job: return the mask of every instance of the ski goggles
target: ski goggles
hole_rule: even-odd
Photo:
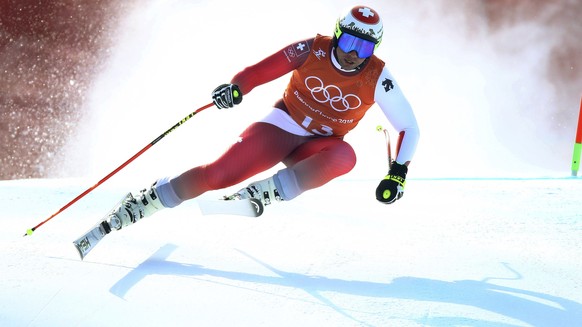
[[[338,47],[344,52],[348,53],[355,50],[357,53],[359,58],[363,59],[370,57],[373,53],[376,45],[374,42],[366,40],[356,36],[344,32],[340,36],[338,40]]]

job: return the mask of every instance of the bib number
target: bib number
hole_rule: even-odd
[[[302,126],[309,131],[315,134],[322,136],[332,136],[333,134],[333,129],[327,125],[321,124],[316,128],[311,128],[313,124],[313,120],[310,116],[305,116],[305,118],[302,123]]]

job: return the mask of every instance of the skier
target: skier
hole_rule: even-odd
[[[419,129],[412,109],[384,62],[373,54],[382,41],[383,25],[377,12],[369,7],[356,5],[338,19],[333,37],[319,35],[290,45],[236,74],[229,83],[218,86],[212,93],[213,103],[220,109],[232,108],[256,87],[292,72],[290,81],[284,93],[264,119],[249,126],[242,133],[239,140],[214,162],[190,169],[177,176],[158,179],[149,187],[134,195],[130,193],[109,214],[107,220],[112,230],[118,230],[154,213],[164,208],[171,208],[211,190],[222,189],[239,183],[282,162],[286,167],[267,179],[252,183],[226,199],[256,198],[266,205],[279,201],[289,201],[308,190],[319,187],[351,170],[356,162],[355,150],[342,138],[354,128],[373,104],[377,103],[393,127],[399,131],[398,153],[389,170],[376,189],[376,200],[386,204],[392,204],[403,196],[406,175],[419,138]]]

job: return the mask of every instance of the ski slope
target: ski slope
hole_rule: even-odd
[[[42,161],[37,168],[54,178],[47,179],[0,181],[0,327],[129,326],[346,327],[367,326],[582,327],[582,178],[568,178],[579,98],[578,66],[568,64],[566,41],[572,42],[571,16],[554,19],[564,9],[559,0],[525,8],[505,2],[496,15],[480,2],[369,0],[369,5],[381,12],[387,28],[378,55],[387,63],[415,109],[421,130],[421,140],[409,172],[405,197],[389,207],[375,201],[374,189],[387,170],[384,137],[375,131],[379,123],[390,129],[380,111],[372,109],[347,139],[358,154],[358,164],[351,173],[289,202],[273,204],[260,218],[201,215],[195,200],[162,212],[122,231],[110,234],[81,262],[72,242],[105,215],[126,193],[147,186],[157,178],[172,175],[217,158],[248,124],[264,117],[285,89],[288,76],[256,88],[233,110],[206,110],[170,135],[121,172],[37,230],[32,236],[22,237],[26,230],[41,222],[196,108],[210,102],[210,91],[246,67],[298,40],[332,32],[338,15],[348,2],[295,0],[286,10],[258,1],[174,1],[150,0],[138,3],[120,23],[100,67],[82,67],[95,73],[77,121],[60,124],[66,130],[46,130],[48,137],[66,132],[72,139],[60,152],[42,154],[56,159],[56,169]],[[239,189],[235,187],[203,195],[211,200]]]
[[[582,235],[581,182],[574,178],[538,178],[530,179],[410,179],[403,199],[391,207],[377,203],[372,194],[377,181],[340,179],[291,201],[270,205],[262,217],[201,216],[195,201],[161,212],[119,232],[110,233],[82,262],[71,242],[90,227],[128,190],[112,183],[98,189],[37,230],[32,236],[22,237],[26,229],[36,225],[86,188],[82,181],[60,179],[0,181],[0,262],[0,326],[303,326],[579,326],[582,319],[582,250],[579,244]],[[330,197],[329,189],[342,190]],[[222,193],[204,194],[208,199]]]

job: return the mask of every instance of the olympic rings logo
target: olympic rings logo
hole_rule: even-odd
[[[332,109],[339,112],[356,109],[360,107],[362,103],[361,99],[357,95],[351,94],[343,95],[341,90],[338,86],[332,85],[324,86],[323,81],[319,78],[315,76],[310,76],[305,79],[305,85],[310,92],[314,100],[320,103],[325,103],[329,102]],[[311,79],[316,81],[310,83]],[[313,85],[313,88],[309,85]]]

